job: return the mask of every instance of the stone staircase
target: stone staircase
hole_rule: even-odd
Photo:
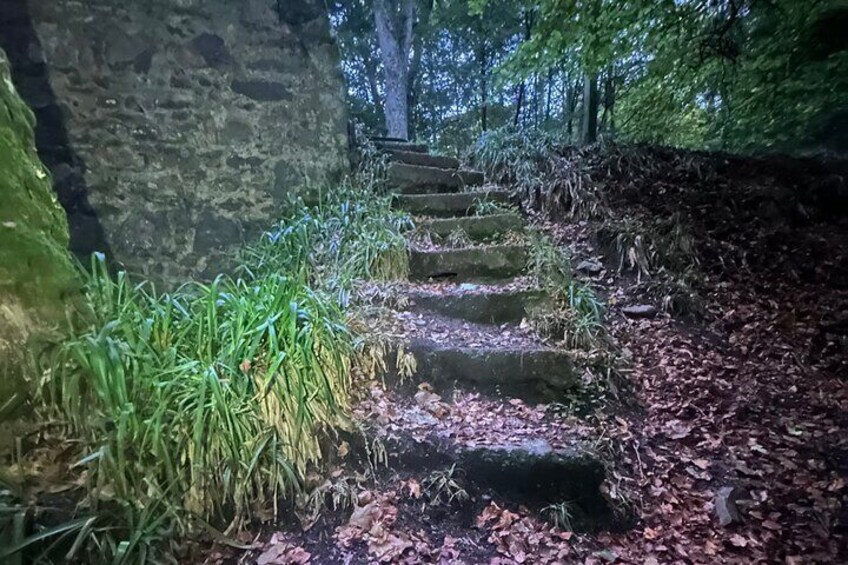
[[[579,387],[579,380],[568,353],[543,342],[521,323],[533,309],[545,308],[549,298],[527,278],[528,248],[519,235],[525,225],[519,214],[484,206],[483,202],[509,204],[507,192],[486,189],[481,172],[461,170],[457,159],[432,155],[424,145],[384,139],[376,142],[390,157],[389,179],[395,194],[395,206],[412,214],[418,235],[426,235],[423,246],[414,237],[410,241],[410,282],[403,284],[404,306],[393,311],[391,327],[403,329],[405,353],[414,355],[417,367],[412,379],[391,378],[387,397],[367,403],[362,415],[372,433],[385,443],[393,466],[420,473],[454,465],[462,469],[475,488],[538,508],[565,502],[574,508],[584,529],[603,527],[610,515],[600,491],[605,467],[588,449],[578,428],[557,417],[551,406]],[[444,245],[445,240],[460,229],[465,236],[463,245]],[[468,418],[468,414],[482,414],[479,418]]]

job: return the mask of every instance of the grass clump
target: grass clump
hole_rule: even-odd
[[[471,149],[471,159],[474,164],[482,168],[490,181],[502,184],[513,185],[524,191],[531,191],[541,187],[544,183],[546,163],[557,145],[556,139],[545,133],[509,126],[484,132]]]
[[[76,468],[81,470],[85,488],[80,506],[91,519],[84,541],[73,544],[76,558],[92,561],[145,562],[166,558],[183,538],[202,530],[230,536],[247,523],[267,520],[278,514],[281,502],[299,491],[309,469],[317,468],[337,429],[349,428],[350,368],[363,356],[362,341],[350,324],[349,302],[358,280],[403,277],[407,271],[404,231],[409,219],[390,210],[388,198],[376,196],[365,186],[347,185],[315,206],[296,205],[284,219],[243,254],[243,266],[234,276],[220,276],[210,283],[193,282],[169,293],[158,293],[150,283],[133,284],[123,272],[111,277],[102,257],[95,257],[86,288],[90,314],[54,352],[40,382],[39,393],[51,418],[67,423],[67,436],[81,449]]]
[[[452,467],[446,469],[433,471],[425,478],[422,484],[423,490],[431,505],[436,506],[442,505],[446,506],[450,506],[454,504],[461,504],[471,499],[468,493],[461,485],[458,475],[460,474],[455,465],[450,466]]]
[[[132,286],[122,273],[113,281],[98,260],[88,292],[95,314],[95,322],[59,348],[53,371],[45,384],[50,398],[71,426],[72,434],[87,446],[87,504],[94,513],[117,514],[117,523],[130,524],[154,538],[160,534],[154,524],[186,533],[194,529],[193,518],[231,532],[263,512],[276,512],[276,500],[295,491],[308,466],[320,460],[322,433],[345,424],[352,343],[340,306],[282,273],[251,280],[220,277],[209,284],[192,283],[173,294],[160,295],[145,285]],[[112,556],[135,548],[110,542],[111,532],[102,542]],[[138,522],[143,515],[149,515],[149,524]]]
[[[574,531],[575,511],[573,503],[566,501],[559,503],[551,504],[542,508],[541,513],[546,520],[552,525],[557,528],[566,531]]]
[[[588,284],[573,280],[570,260],[566,253],[552,242],[549,237],[536,230],[532,230],[528,233],[530,252],[528,271],[538,285],[548,291],[552,302],[531,312],[530,322],[540,334],[562,340],[569,348],[589,350],[605,346],[605,329],[603,324],[604,304]]]

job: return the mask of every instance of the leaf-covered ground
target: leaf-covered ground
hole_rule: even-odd
[[[546,229],[573,252],[574,261],[601,259],[605,269],[585,277],[609,299],[608,325],[628,363],[629,401],[582,416],[595,438],[602,436],[614,465],[605,488],[630,501],[636,524],[624,531],[573,533],[543,521],[517,500],[496,500],[484,492],[466,492],[468,501],[442,482],[407,471],[357,475],[343,460],[329,482],[339,502],[303,532],[298,525],[245,538],[255,549],[242,555],[214,548],[207,562],[230,560],[264,563],[386,562],[405,563],[842,563],[848,561],[848,220],[845,211],[845,170],[802,161],[759,161],[681,154],[662,150],[575,159],[593,180],[613,187],[605,201],[609,214],[591,220],[544,223]],[[407,418],[413,412],[438,421],[440,431],[461,438],[470,421],[490,420],[493,438],[538,427],[544,436],[559,433],[546,419],[554,407],[508,403],[492,406],[472,394],[446,400],[425,390],[413,400],[412,412],[397,413],[403,406],[378,386],[363,397],[368,416],[414,432],[417,420]],[[639,276],[639,251],[599,244],[598,233],[624,219],[644,243],[673,221],[687,237],[687,287],[697,291],[700,316],[662,313],[663,289],[645,283],[662,279],[663,238]],[[662,311],[654,318],[634,319],[622,315],[622,306],[649,303]]]

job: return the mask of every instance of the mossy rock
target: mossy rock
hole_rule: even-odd
[[[9,63],[4,52],[0,49],[0,194],[4,203],[0,208],[0,399],[6,399],[21,389],[21,364],[25,358],[26,343],[36,336],[59,326],[66,318],[65,312],[70,299],[78,294],[80,287],[78,272],[67,250],[69,237],[66,216],[55,197],[49,173],[37,156],[34,141],[35,116],[18,95],[12,82]]]

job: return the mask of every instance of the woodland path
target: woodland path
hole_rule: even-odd
[[[542,341],[523,323],[533,309],[548,308],[548,297],[526,274],[529,255],[528,240],[522,237],[525,219],[505,206],[510,200],[507,192],[485,189],[482,172],[460,170],[458,160],[429,154],[426,146],[393,141],[381,141],[378,146],[390,155],[389,184],[397,192],[396,205],[412,215],[417,228],[410,242],[410,281],[397,291],[399,307],[390,314],[396,332],[404,336],[405,351],[417,360],[414,374],[390,389],[392,410],[375,409],[376,419],[360,412],[366,422],[377,422],[371,431],[385,442],[392,467],[413,469],[423,475],[455,467],[463,472],[466,489],[514,500],[538,510],[549,505],[567,504],[569,519],[576,529],[592,529],[606,525],[611,516],[599,490],[605,476],[604,464],[594,456],[584,427],[550,409],[580,388],[580,378],[568,352]]]

